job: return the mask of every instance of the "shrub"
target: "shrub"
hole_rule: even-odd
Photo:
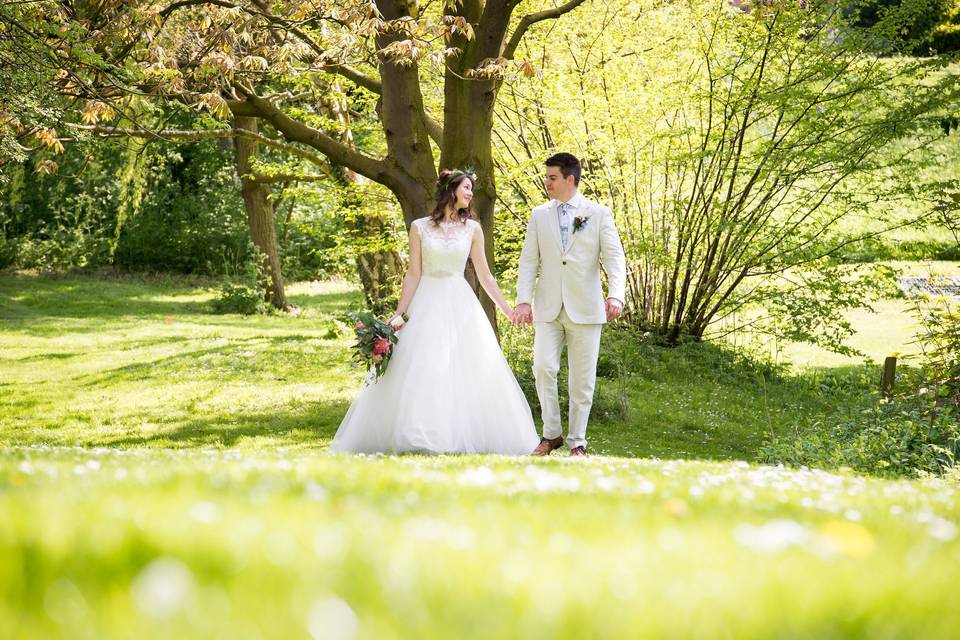
[[[218,314],[235,313],[250,315],[270,312],[270,307],[266,301],[266,291],[262,283],[264,282],[262,262],[258,260],[258,251],[252,246],[248,248],[250,257],[243,265],[243,272],[238,279],[228,281],[221,285],[217,295],[212,304],[213,312]]]
[[[70,228],[66,226],[57,226],[34,236],[21,238],[17,244],[16,258],[15,262],[17,267],[47,271],[81,269],[102,266],[108,251],[108,243],[106,238],[97,235],[94,231],[82,228]]]
[[[932,410],[926,402],[903,398],[879,404],[830,427],[815,423],[792,438],[775,439],[762,448],[760,458],[767,462],[830,468],[844,466],[863,472],[881,475],[917,475],[923,472],[941,474],[955,467],[960,451],[960,425],[957,414],[951,411]]]
[[[114,261],[117,266],[133,270],[151,270],[210,275],[236,275],[243,272],[245,262],[250,256],[248,249],[250,235],[243,204],[238,190],[230,152],[211,143],[171,148],[159,147],[151,159],[142,200],[136,211],[123,224],[118,238]]]
[[[0,234],[0,269],[4,269],[15,264],[17,257],[17,243],[15,240],[7,238],[4,235]]]
[[[947,404],[956,409],[960,409],[960,306],[945,297],[927,302],[917,300],[914,310],[920,321],[921,329],[916,341],[923,354],[926,371],[925,390],[932,395],[934,403]]]
[[[878,398],[876,404],[831,426],[815,423],[799,431],[795,437],[774,439],[762,448],[761,458],[769,462],[826,467],[847,466],[863,472],[891,475],[943,474],[955,469],[960,455],[960,313],[948,302],[942,299],[934,308],[918,301],[915,308],[922,324],[916,340],[922,354],[922,367],[914,370],[908,369],[898,375],[899,392],[892,398]]]
[[[289,280],[310,280],[341,277],[352,277],[354,273],[349,247],[337,244],[346,234],[342,220],[328,215],[322,211],[313,211],[304,206],[303,211],[298,211],[299,218],[285,223],[280,230],[279,238],[284,276]]]
[[[235,313],[250,315],[268,312],[268,306],[263,298],[263,290],[257,285],[251,285],[247,283],[237,283],[227,282],[221,286],[217,297],[213,302],[213,311],[218,314]]]

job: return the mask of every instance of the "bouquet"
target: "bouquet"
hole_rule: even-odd
[[[374,381],[385,372],[398,339],[394,330],[390,325],[380,320],[370,312],[364,311],[350,314],[355,323],[354,329],[357,339],[354,357],[360,362],[372,368],[374,372]]]

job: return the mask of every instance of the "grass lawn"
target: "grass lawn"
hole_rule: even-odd
[[[860,410],[876,400],[872,368],[849,366],[791,376],[705,343],[664,350],[626,331],[605,333],[595,417],[590,429],[592,457],[584,461],[468,456],[336,457],[325,450],[363,375],[349,360],[350,337],[336,330],[337,314],[361,304],[357,291],[342,282],[291,285],[290,298],[304,309],[298,317],[209,315],[210,291],[172,279],[0,276],[0,614],[6,638],[251,638],[952,637],[959,622],[960,501],[955,480],[886,480],[751,464],[765,437]],[[529,335],[509,328],[503,340],[522,385],[529,389]]]
[[[305,309],[298,317],[211,315],[207,308],[213,293],[201,288],[161,280],[0,276],[0,437],[2,443],[118,447],[141,446],[317,447],[328,444],[360,383],[363,373],[349,360],[352,337],[333,328],[338,314],[362,304],[359,292],[346,283],[302,283],[289,286],[290,299]],[[850,367],[814,378],[784,377],[710,344],[689,344],[666,350],[627,332],[607,331],[605,335],[597,394],[590,430],[592,451],[609,455],[753,460],[765,434],[791,431],[799,424],[856,410],[874,400],[873,370]],[[532,330],[505,327],[503,344],[537,414],[532,377]],[[561,378],[561,403],[565,404],[565,378]]]
[[[856,331],[850,342],[851,346],[864,353],[868,361],[880,364],[888,355],[897,355],[902,363],[916,363],[918,348],[913,342],[919,326],[913,312],[913,303],[906,299],[888,299],[875,303],[873,311],[862,309],[853,310],[844,315]],[[801,368],[850,366],[862,363],[862,358],[839,355],[811,345],[794,343],[782,345],[770,344],[771,355]],[[932,262],[890,262],[891,266],[901,271],[904,276],[960,276],[960,263],[947,261]]]
[[[360,304],[359,293],[346,284],[324,283],[291,286],[291,299],[307,309],[301,317],[210,315],[206,309],[212,294],[202,289],[159,282],[150,283],[84,278],[50,279],[19,277],[0,280],[0,372],[6,392],[0,402],[0,438],[9,443],[50,443],[92,446],[234,446],[251,440],[263,445],[314,445],[326,442],[334,433],[360,378],[360,371],[350,363],[347,337],[331,334],[330,321],[333,315]]]

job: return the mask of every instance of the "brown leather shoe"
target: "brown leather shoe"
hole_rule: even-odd
[[[587,457],[586,448],[583,446],[577,446],[570,449],[569,456],[572,457]]]
[[[551,439],[543,438],[542,436],[540,443],[532,453],[533,456],[547,456],[554,450],[562,446],[563,442],[563,436],[559,436]]]

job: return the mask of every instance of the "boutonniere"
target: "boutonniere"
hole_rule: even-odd
[[[591,216],[580,215],[573,218],[573,233],[575,233],[582,229],[589,221]]]

